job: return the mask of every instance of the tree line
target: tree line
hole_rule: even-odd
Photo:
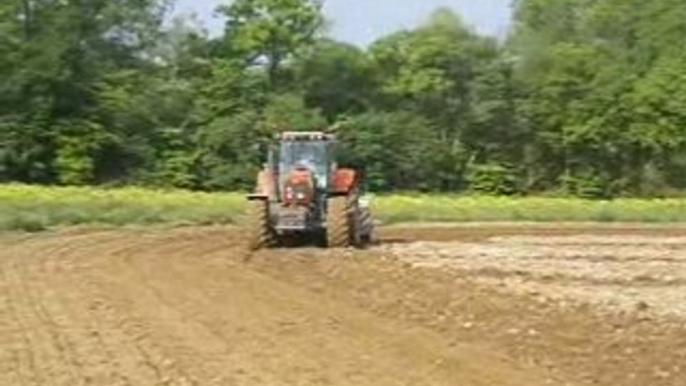
[[[449,9],[439,9],[419,27],[385,36],[364,49],[328,38],[320,2],[312,0],[233,0],[217,10],[225,19],[224,33],[212,37],[192,17],[169,20],[170,0],[5,0],[0,5],[0,182],[76,185],[96,184],[111,185],[132,184],[205,190],[234,190],[251,188],[262,157],[253,145],[284,129],[308,130],[334,126],[341,137],[343,162],[362,168],[372,191],[400,190],[518,194],[556,193],[592,197],[673,195],[686,187],[686,3],[681,0],[514,0],[514,25],[505,40],[478,34]]]

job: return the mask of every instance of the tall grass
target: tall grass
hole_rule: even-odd
[[[117,226],[134,225],[167,224],[189,225],[230,224],[238,222],[245,209],[244,195],[237,193],[198,193],[182,191],[160,191],[135,188],[114,189],[45,187],[11,184],[0,186],[0,230],[15,230],[38,231],[57,226],[70,226],[84,224],[100,224]],[[472,197],[441,195],[389,195],[375,198],[373,204],[375,215],[383,224],[422,222],[561,222],[626,222],[665,223],[686,222],[686,199],[645,200],[641,199],[622,199],[611,201],[593,201],[570,198],[534,198]]]
[[[386,223],[411,222],[493,222],[497,221],[510,222],[622,222],[665,223],[686,222],[686,199],[620,199],[609,201],[586,200],[575,198],[554,198],[532,197],[519,198],[507,197],[482,197],[433,195],[382,196],[375,201],[376,211]]]
[[[165,223],[174,224],[224,224],[236,222],[243,209],[243,196],[239,194],[211,194],[180,191],[159,191],[135,188],[113,189],[81,188],[64,188],[14,185],[0,185],[0,230],[18,229],[30,231],[37,231],[56,226],[65,226],[85,224],[98,224],[119,226],[130,225],[144,225]]]

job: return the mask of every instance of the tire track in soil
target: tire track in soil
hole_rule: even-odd
[[[19,324],[11,297],[7,272],[7,268],[0,264],[0,385],[13,385],[24,386],[28,384],[24,378],[21,364],[28,362],[30,358],[26,358],[30,351],[26,349],[28,345],[25,333],[19,326]]]
[[[102,297],[92,297],[93,292],[85,289],[80,283],[89,282],[89,276],[73,264],[76,257],[70,248],[62,246],[51,248],[50,244],[40,248],[46,255],[43,275],[37,271],[29,272],[30,266],[25,266],[27,274],[14,282],[44,283],[44,290],[40,292],[43,298],[51,300],[40,305],[42,315],[46,318],[50,315],[60,320],[59,324],[51,323],[51,335],[59,339],[53,341],[56,348],[70,358],[79,358],[70,360],[71,368],[81,369],[78,375],[73,375],[70,380],[52,379],[55,385],[143,384],[148,385],[162,384],[162,376],[154,376],[156,367],[146,356],[145,349],[136,341],[143,340],[122,328],[127,325],[118,318],[111,318],[107,324],[93,318],[93,313],[83,308],[91,304],[101,304],[105,310],[109,307]],[[117,370],[117,359],[104,343],[106,339],[118,345],[116,353],[118,358],[132,359],[133,363],[127,370]],[[50,295],[53,291],[48,288],[59,288],[59,298]],[[135,352],[130,352],[127,347],[122,347],[121,342],[128,342]],[[105,332],[118,338],[112,340],[102,335]],[[80,241],[74,238],[64,243],[74,243]],[[35,384],[50,384],[42,379]],[[62,369],[69,369],[68,365],[62,365]],[[101,247],[96,241],[96,248]],[[88,250],[87,244],[82,248]],[[50,305],[48,310],[44,304]]]
[[[552,302],[539,303],[537,298],[490,290],[499,286],[486,271],[450,271],[439,268],[414,268],[389,258],[383,248],[362,252],[325,251],[313,249],[268,251],[248,256],[240,246],[241,237],[235,230],[218,228],[98,232],[72,231],[10,239],[0,252],[0,385],[41,386],[168,385],[172,386],[313,385],[412,385],[519,386],[561,385],[683,386],[684,327],[663,320],[599,312],[587,307],[565,309]],[[577,285],[560,276],[534,277],[524,275],[523,280],[552,284],[539,289],[543,295],[555,285]],[[557,257],[549,260],[552,267],[573,267]],[[457,238],[448,230],[434,237],[444,239]]]
[[[24,335],[24,346],[20,349],[23,353],[18,355],[18,373],[22,383],[29,385],[78,385],[77,378],[73,364],[65,351],[63,339],[55,329],[54,322],[48,318],[42,305],[38,303],[38,296],[30,283],[41,280],[34,275],[28,274],[24,267],[16,261],[7,266],[5,278],[10,289],[10,298],[13,304],[12,309],[18,328]]]
[[[69,378],[63,379],[58,377],[51,380],[56,384],[64,384],[85,385],[90,384],[90,377],[85,373],[89,367],[88,361],[93,353],[86,355],[77,351],[77,344],[81,339],[76,340],[75,337],[88,337],[77,322],[65,312],[71,308],[62,306],[64,293],[70,287],[62,287],[55,284],[54,279],[60,278],[64,271],[60,264],[60,259],[52,259],[61,255],[67,255],[72,251],[68,248],[60,248],[53,250],[47,247],[45,251],[49,257],[43,260],[38,260],[30,256],[23,256],[21,260],[13,259],[16,266],[22,273],[16,281],[30,284],[32,288],[26,290],[29,295],[25,296],[23,300],[32,302],[37,313],[46,324],[48,332],[63,361],[66,365],[61,365],[61,371],[69,372]],[[60,289],[59,293],[54,289]]]
[[[285,256],[275,262],[267,255],[253,261],[257,268],[275,277],[285,277],[297,284],[317,292],[326,291],[332,296],[340,297],[381,314],[409,320],[440,331],[448,339],[473,343],[494,342],[519,361],[565,374],[560,379],[575,380],[574,384],[638,386],[683,386],[686,373],[683,364],[686,359],[686,322],[673,316],[654,318],[652,308],[636,312],[631,301],[629,311],[614,312],[616,308],[594,307],[592,302],[570,302],[568,298],[555,300],[554,286],[547,285],[536,288],[533,292],[517,290],[499,280],[465,276],[466,271],[441,268],[415,268],[386,254],[385,247],[371,253],[381,255],[381,261],[372,258],[366,253],[353,253],[344,258],[316,252],[282,251]],[[421,238],[464,242],[464,229],[425,229],[421,230]],[[683,235],[683,229],[678,231],[650,229],[643,233],[636,228],[625,234],[621,228],[602,231],[631,240],[637,234],[664,237],[665,233]],[[481,235],[478,229],[469,229],[466,240],[481,240],[485,243],[499,233],[485,227]],[[407,237],[409,230],[385,229],[383,239],[392,241]],[[671,308],[684,304],[683,292],[671,291],[678,296],[667,299],[655,297]],[[634,289],[613,288],[610,293],[631,294]],[[552,233],[571,234],[587,231],[579,228]],[[512,227],[503,233],[516,235],[519,229]],[[636,289],[642,294],[647,289]]]
[[[86,285],[91,281],[92,273],[90,267],[83,264],[86,260],[67,248],[63,251],[58,248],[50,254],[48,260],[54,264],[51,270],[45,273],[55,279],[50,285],[62,289],[62,297],[54,302],[54,313],[61,316],[64,320],[64,326],[69,326],[68,330],[72,332],[73,349],[83,361],[83,377],[85,384],[131,385],[140,384],[153,384],[150,379],[142,378],[132,380],[128,379],[139,371],[125,371],[121,362],[114,353],[128,353],[122,358],[136,358],[130,347],[122,346],[120,342],[125,341],[121,338],[114,340],[115,350],[108,335],[121,335],[117,325],[106,324],[96,317],[94,312],[97,306],[107,304]],[[123,374],[129,372],[129,377]]]
[[[263,351],[265,347],[272,348],[272,351],[278,351],[274,342],[274,333],[270,331],[268,334],[252,334],[246,340],[260,343],[254,344]],[[206,295],[208,291],[197,291],[189,300],[188,304],[191,305],[195,304],[199,307],[197,311],[193,310],[193,314],[213,305],[215,309],[217,304],[212,302],[212,297]],[[298,370],[296,368],[297,379],[290,380],[281,375],[280,383],[290,384],[304,377],[307,377],[307,367],[300,362]],[[183,270],[175,270],[172,263],[169,267],[169,271],[171,280],[160,280],[160,282],[175,282],[181,272],[187,272],[190,266],[187,261],[183,266]],[[252,355],[261,360],[256,362],[263,363],[273,361],[279,362],[278,355],[271,354],[266,355],[259,350]],[[220,279],[223,282],[238,282],[245,280],[231,275],[230,272],[223,272]],[[178,303],[179,299],[183,299],[183,293],[178,296],[172,296],[170,301]],[[296,321],[286,321],[284,325],[291,325],[291,327],[299,323]],[[220,314],[212,316],[211,320],[221,320],[222,316]],[[263,319],[269,319],[268,312],[257,316]],[[224,336],[223,332],[211,327],[220,337]],[[273,368],[284,366],[280,363],[276,363],[270,366]],[[309,382],[305,382],[305,384],[317,383],[317,379],[313,379]],[[247,350],[250,351],[252,347],[244,347],[243,351]],[[278,313],[279,309],[272,309],[269,311]],[[248,371],[244,368],[237,371],[241,372]],[[257,379],[262,382],[266,382],[268,380],[262,379]],[[259,288],[254,288],[255,293],[258,293]],[[383,374],[379,374],[379,379],[383,378]],[[140,273],[146,270],[139,269]],[[186,291],[187,294],[195,291]],[[318,368],[313,365],[309,368]],[[330,351],[327,355],[333,355]],[[161,251],[160,255],[166,254]],[[269,382],[276,382],[276,379]]]
[[[90,274],[82,277],[82,292],[90,295],[90,313],[99,329],[93,331],[98,335],[100,331],[109,331],[110,335],[105,335],[100,338],[111,347],[110,362],[116,363],[118,357],[120,370],[119,379],[124,384],[137,385],[141,384],[160,385],[190,385],[195,384],[190,378],[174,365],[174,361],[170,359],[156,343],[152,341],[144,323],[139,320],[137,315],[133,314],[127,305],[131,303],[131,298],[116,296],[126,294],[124,288],[125,282],[120,282],[113,285],[107,290],[99,288],[109,281],[106,277],[115,275],[98,274],[94,269]],[[126,239],[119,240],[108,240],[105,244],[97,246],[93,252],[115,248],[122,245],[126,245]],[[138,291],[134,296],[145,296],[144,291]],[[109,269],[114,268],[111,264],[103,267]]]
[[[234,245],[240,237],[228,230],[186,230],[163,232],[77,232],[29,237],[0,252],[0,301],[9,305],[2,312],[11,316],[0,327],[1,339],[12,341],[14,349],[2,352],[0,358],[11,357],[0,380],[12,385],[96,385],[282,385],[379,385],[454,384],[457,379],[464,385],[542,385],[549,374],[524,364],[513,362],[496,351],[469,346],[450,346],[435,332],[360,309],[252,270],[244,264],[245,254]]]

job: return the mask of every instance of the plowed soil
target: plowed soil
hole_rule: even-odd
[[[151,385],[386,385],[532,386],[545,385],[686,386],[686,231],[665,229],[483,227],[384,229],[381,244],[366,251],[294,249],[247,253],[239,230],[228,228],[192,228],[169,230],[70,230],[46,234],[0,236],[0,386]]]

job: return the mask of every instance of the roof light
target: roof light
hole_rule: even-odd
[[[330,141],[335,140],[335,136],[327,134],[323,132],[286,132],[280,135],[280,139],[284,141]]]

